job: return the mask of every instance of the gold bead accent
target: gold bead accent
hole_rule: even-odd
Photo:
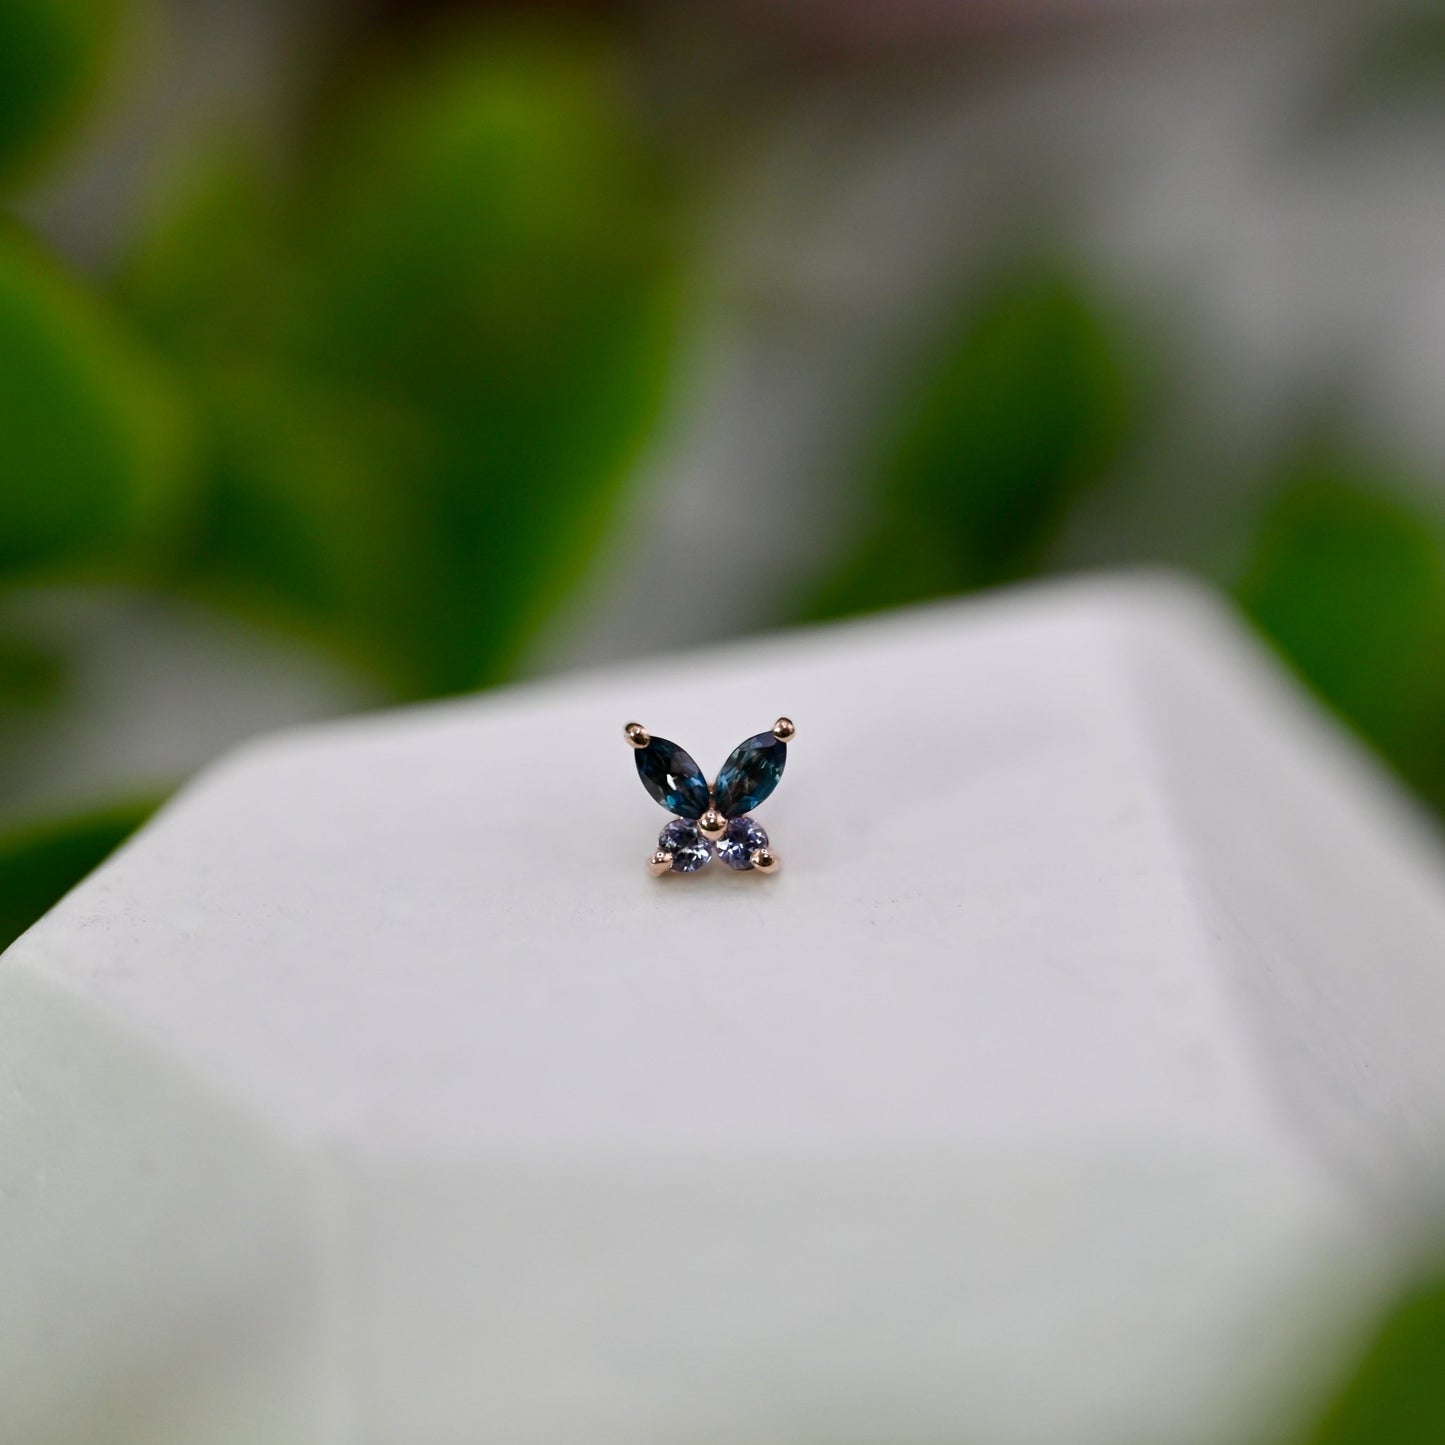
[[[766,873],[776,872],[780,860],[768,848],[759,848],[751,851],[749,855],[750,861],[754,869]]]
[[[649,733],[640,723],[630,722],[625,725],[624,731],[629,745],[635,749],[640,750],[649,746],[651,739]]]
[[[772,730],[774,736],[780,741],[786,743],[792,740],[795,734],[795,725],[792,720],[786,717],[780,717],[775,723]]]
[[[723,837],[727,827],[727,819],[714,808],[709,808],[698,821],[698,828],[702,835],[711,842],[716,842]]]
[[[653,853],[648,863],[649,869],[653,876],[662,876],[671,870],[674,855],[666,850],[660,849]]]

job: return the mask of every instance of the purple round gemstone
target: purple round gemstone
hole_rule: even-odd
[[[742,871],[752,868],[750,855],[753,850],[768,847],[768,837],[764,829],[749,816],[742,816],[729,821],[724,837],[716,845],[719,857],[731,868]]]
[[[712,845],[701,834],[695,821],[684,818],[675,818],[664,827],[658,838],[658,847],[673,853],[672,871],[687,873],[701,870],[712,858]]]

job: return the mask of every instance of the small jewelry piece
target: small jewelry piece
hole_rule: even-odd
[[[749,815],[773,792],[785,768],[788,743],[795,734],[794,724],[786,717],[778,719],[771,731],[748,738],[730,753],[711,788],[693,758],[675,743],[652,735],[636,721],[625,725],[626,740],[635,751],[638,774],[650,796],[674,816],[659,835],[658,846],[648,863],[655,877],[670,872],[693,873],[708,865],[715,853],[731,869],[775,873],[779,860],[769,847],[768,835]]]

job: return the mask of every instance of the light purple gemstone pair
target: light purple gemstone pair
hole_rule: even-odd
[[[730,868],[741,871],[753,868],[750,855],[756,849],[768,847],[768,837],[764,829],[748,815],[729,820],[723,837],[714,845],[702,835],[696,822],[686,818],[673,818],[659,834],[658,847],[673,854],[672,871],[687,873],[696,872],[707,865],[714,853]]]

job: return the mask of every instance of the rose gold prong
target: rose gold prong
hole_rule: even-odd
[[[725,834],[727,826],[727,819],[714,808],[710,808],[698,819],[698,827],[703,836],[711,842],[717,842]]]
[[[793,721],[786,717],[779,717],[771,730],[778,740],[786,743],[792,740],[796,730]]]
[[[752,867],[760,872],[771,873],[776,871],[779,863],[779,858],[767,848],[759,848],[751,851],[749,857]]]
[[[651,737],[643,725],[636,722],[630,722],[625,725],[624,731],[629,745],[635,749],[640,750],[650,746]]]
[[[661,876],[670,871],[674,858],[671,852],[664,849],[659,849],[653,853],[648,863],[649,869],[653,876]]]

